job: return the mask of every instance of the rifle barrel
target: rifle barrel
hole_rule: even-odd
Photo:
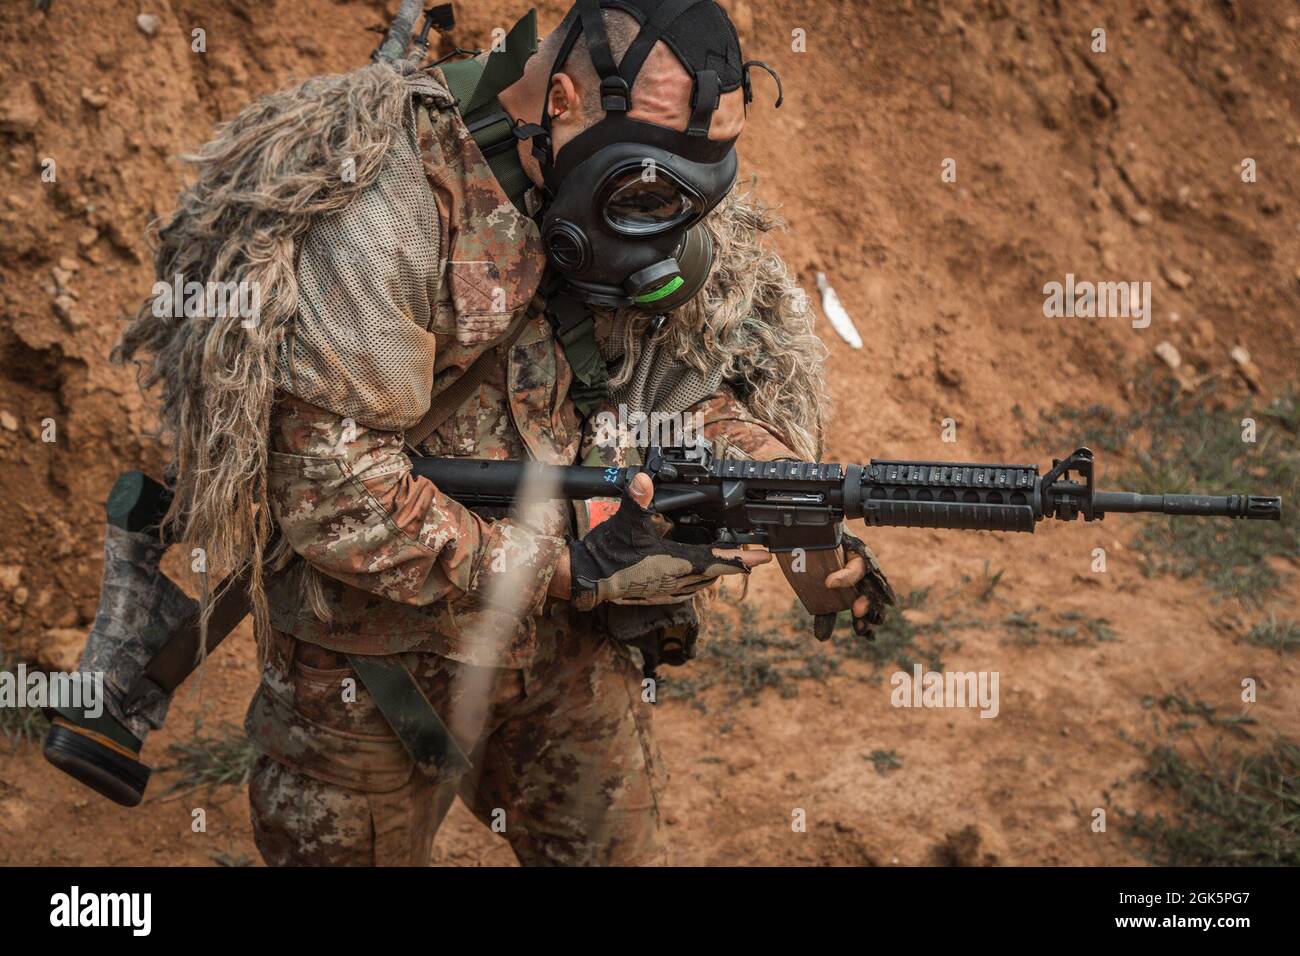
[[[1281,520],[1281,498],[1271,496],[1235,495],[1222,496],[1171,494],[1166,495],[1123,492],[1095,492],[1094,505],[1099,512],[1136,513],[1142,512],[1200,516],[1222,516],[1260,520]]]

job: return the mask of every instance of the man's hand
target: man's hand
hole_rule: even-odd
[[[849,588],[855,587],[866,576],[866,560],[861,556],[853,553],[849,558],[844,567],[828,575],[825,579],[825,585],[828,589]],[[854,601],[852,607],[852,617],[857,618],[865,618],[869,605],[869,599],[864,595],[859,595]]]
[[[860,636],[872,638],[876,626],[883,620],[886,607],[896,603],[896,598],[875,557],[863,541],[844,531],[842,539],[847,558],[844,567],[827,575],[823,584],[829,589],[852,588],[859,592],[851,607],[854,631]],[[814,632],[819,640],[825,640],[832,635],[837,614],[817,615],[814,620]]]
[[[571,543],[567,556],[554,573],[549,591],[553,595],[571,598],[580,609],[587,610],[602,602],[629,604],[666,604],[682,602],[723,575],[741,573],[771,560],[770,553],[683,544],[662,537],[654,526],[649,508],[654,492],[652,480],[643,473],[635,476],[626,491],[618,513],[591,531],[584,540]]]

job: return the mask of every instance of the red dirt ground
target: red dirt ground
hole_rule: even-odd
[[[834,398],[829,460],[899,457],[1040,462],[1071,450],[1074,436],[1032,446],[1012,411],[1098,403],[1126,409],[1137,380],[1164,372],[1152,352],[1166,340],[1184,356],[1184,374],[1217,377],[1229,395],[1249,387],[1227,353],[1244,346],[1262,389],[1295,386],[1300,355],[1300,10],[1291,2],[841,2],[730,0],[748,55],[771,62],[785,78],[786,107],[771,111],[764,80],[740,149],[745,169],[790,223],[776,243],[811,291],[814,270],[829,274],[868,343],[853,352],[823,324]],[[1236,713],[1241,678],[1254,675],[1263,689],[1250,713],[1268,733],[1300,731],[1297,663],[1238,640],[1254,618],[1216,602],[1197,581],[1143,577],[1129,542],[1133,527],[1113,518],[1102,525],[1045,527],[1036,537],[885,529],[869,536],[899,591],[950,589],[989,566],[1006,574],[989,605],[980,607],[971,587],[954,605],[990,619],[1035,606],[1108,618],[1120,640],[1086,647],[1019,646],[1004,629],[968,630],[946,664],[1001,673],[1001,716],[891,708],[888,685],[859,682],[861,664],[785,699],[770,691],[738,706],[728,727],[712,690],[708,714],[677,700],[661,704],[657,729],[673,777],[667,802],[672,861],[684,864],[1136,863],[1117,831],[1091,833],[1090,812],[1141,760],[1120,732],[1142,737],[1152,722],[1141,698],[1178,692]],[[147,408],[129,374],[105,362],[124,315],[150,282],[144,225],[168,210],[186,175],[177,157],[254,96],[313,73],[343,71],[365,62],[390,3],[311,0],[123,3],[53,0],[48,14],[14,1],[0,15],[0,558],[0,639],[10,652],[52,666],[70,666],[94,614],[100,567],[103,498],[119,470],[159,465]],[[256,859],[241,787],[125,811],[66,781],[30,745],[0,756],[0,864],[211,863],[218,854]],[[189,737],[194,719],[239,721],[256,679],[247,631],[209,662],[200,691],[188,686],[149,754]],[[1042,285],[1065,277],[1152,281],[1155,321],[1140,331],[1119,320],[1044,319]],[[508,847],[457,806],[435,846],[435,862],[462,865],[513,863]],[[524,5],[488,0],[460,4],[459,46],[479,45]],[[790,605],[784,580],[763,568],[748,597],[773,614]],[[1292,617],[1300,588],[1294,563],[1277,562],[1283,581],[1273,605]],[[863,755],[894,748],[904,765],[882,776]],[[190,833],[190,811],[199,799],[209,812],[208,834]],[[1089,574],[1092,550],[1108,548],[1108,573]],[[1108,53],[1089,52],[1093,28],[1107,29]],[[207,53],[190,52],[189,32],[206,29]],[[557,22],[563,4],[543,2],[543,26]],[[807,833],[791,832],[792,809],[807,811]],[[957,421],[957,445],[939,440],[946,418]],[[136,26],[138,12],[158,17],[154,36]],[[1258,182],[1241,181],[1245,157],[1257,161]],[[40,180],[45,158],[57,161],[57,183]],[[940,180],[944,159],[956,159],[957,182]],[[806,53],[790,49],[794,29],[806,31]],[[40,441],[45,418],[56,423],[57,441]]]

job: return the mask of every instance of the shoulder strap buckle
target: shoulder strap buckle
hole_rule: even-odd
[[[714,113],[720,104],[721,94],[719,74],[713,70],[696,71],[691,103],[692,113],[688,127],[687,134],[694,137],[707,136]]]
[[[607,112],[628,112],[631,107],[630,89],[626,80],[620,74],[613,74],[601,78],[601,96],[602,108]]]

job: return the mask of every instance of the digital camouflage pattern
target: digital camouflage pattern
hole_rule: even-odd
[[[140,675],[171,634],[195,615],[198,605],[158,569],[169,544],[152,534],[130,532],[109,522],[105,529],[104,558],[99,607],[78,664],[78,671],[88,678],[102,674],[106,690],[104,705],[110,715],[140,740],[164,724],[171,698],[160,691],[138,702],[128,715],[121,706]]]
[[[514,312],[530,304],[546,266],[537,224],[519,212],[501,189],[459,114],[439,70],[429,71],[436,91],[418,115],[418,140],[424,171],[436,199],[441,227],[441,246],[448,261],[447,285],[439,299],[434,331],[453,336],[456,345],[440,342],[439,370],[452,366],[466,367],[486,345],[500,340]]]
[[[273,412],[268,477],[272,509],[285,538],[310,566],[279,581],[268,593],[273,627],[314,643],[352,653],[385,654],[411,650],[430,651],[467,663],[518,666],[532,653],[531,618],[540,608],[569,523],[559,505],[527,527],[516,518],[487,522],[438,492],[427,480],[411,476],[402,433],[381,430],[284,394]],[[434,71],[419,115],[421,159],[438,206],[446,280],[440,287],[430,323],[437,343],[431,392],[434,398],[489,348],[493,348],[531,303],[545,264],[536,225],[506,199]],[[545,320],[531,317],[509,349],[495,349],[489,374],[472,398],[423,442],[426,454],[573,463],[578,441],[577,415],[564,397],[572,377]],[[498,573],[524,570],[524,620],[486,604]],[[374,284],[376,302],[356,304],[360,310],[382,311],[387,303],[385,287],[402,281],[396,274]],[[367,270],[384,277],[385,261],[368,262]],[[364,255],[360,248],[337,253],[342,260]],[[504,629],[512,636],[503,642],[494,636]]]
[[[544,595],[570,523],[585,532],[586,514],[555,506],[525,522],[475,515],[411,474],[402,432],[375,429],[284,393],[273,413],[269,475],[271,509],[291,548],[308,559],[269,589],[273,629],[262,682],[245,721],[249,737],[261,752],[249,786],[257,844],[268,864],[426,864],[438,825],[457,793],[486,824],[500,826],[522,863],[625,864],[663,862],[658,799],[666,775],[650,732],[649,705],[641,699],[641,674],[629,651],[598,631],[596,620]],[[543,268],[536,226],[509,203],[448,100],[437,96],[418,133],[425,170],[437,200],[445,268],[429,324],[437,342],[431,393],[435,397],[487,350],[494,349],[488,374],[471,397],[419,446],[426,455],[620,464],[627,450],[585,442],[567,392],[573,376],[543,317],[527,318],[522,334],[506,347],[497,345],[532,299]],[[463,778],[418,771],[343,655],[398,655],[473,762]],[[770,459],[792,455],[726,386],[699,406],[706,436],[732,454]],[[500,607],[491,599],[503,583],[517,591]],[[499,574],[523,568],[524,587]]]
[[[406,654],[402,658],[473,764],[469,773],[428,778],[418,772],[359,681],[353,702],[343,703],[345,688],[357,678],[344,657],[279,634],[246,725],[251,737],[268,742],[251,778],[250,793],[256,843],[269,865],[425,865],[435,832],[457,794],[484,824],[501,833],[524,865],[644,865],[664,862],[659,801],[667,776],[650,732],[650,704],[643,701],[640,672],[623,648],[590,632],[562,605],[555,605],[537,621],[538,651],[527,667],[480,669],[430,654]]]
[[[439,494],[426,480],[411,478],[401,433],[376,430],[285,393],[273,412],[269,477],[272,509],[282,533],[307,561],[270,590],[274,629],[263,681],[246,718],[248,735],[261,752],[249,786],[258,847],[270,864],[425,864],[439,822],[458,791],[486,823],[504,810],[505,834],[524,863],[629,864],[662,861],[657,803],[663,772],[651,738],[634,662],[562,602],[542,603],[569,519],[559,505],[525,527],[516,520],[488,521]],[[502,336],[533,297],[542,266],[535,225],[509,205],[455,112],[434,110],[419,139],[442,222],[447,281],[440,286],[430,328],[436,337],[435,396]],[[566,398],[572,375],[543,318],[537,317],[507,349],[498,349],[479,390],[420,445],[426,454],[573,463],[579,440],[578,418]],[[357,679],[342,654],[399,654],[474,763],[470,776],[449,780],[421,774],[358,681],[352,703],[344,703],[343,679]],[[499,566],[530,571],[523,618],[490,604]]]

